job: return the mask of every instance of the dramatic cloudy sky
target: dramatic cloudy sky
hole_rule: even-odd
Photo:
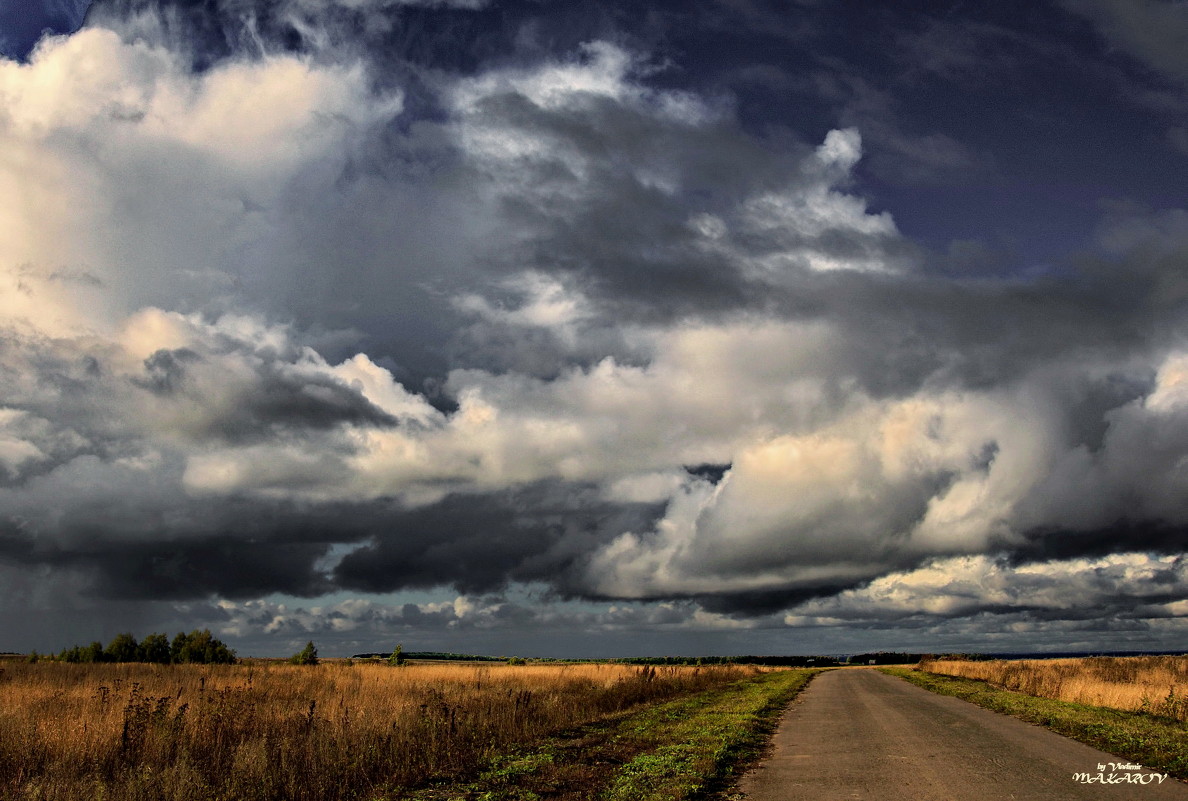
[[[1188,648],[1188,4],[1180,0],[925,1],[727,0],[579,3],[539,0],[6,0],[0,11],[0,651],[49,650],[118,633],[209,627],[244,654],[288,654],[311,638],[326,656],[393,647],[531,655]]]

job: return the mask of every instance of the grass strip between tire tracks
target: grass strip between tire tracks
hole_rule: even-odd
[[[1024,721],[1043,726],[1057,733],[1119,757],[1171,775],[1181,780],[1188,780],[1188,724],[1137,712],[1129,712],[1038,697],[996,688],[984,681],[946,676],[908,668],[879,668],[882,672],[899,677],[930,691],[959,698],[993,711],[1007,714]]]
[[[380,798],[390,801],[533,801],[537,799],[598,799],[602,801],[680,801],[710,798],[725,791],[742,768],[757,759],[776,725],[781,711],[819,670],[784,670],[766,673],[719,689],[610,717],[588,725],[557,734],[537,744],[497,755],[469,780],[426,786],[413,791],[401,790]]]

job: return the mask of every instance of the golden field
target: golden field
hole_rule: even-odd
[[[1096,657],[1029,660],[959,660],[937,659],[920,661],[919,669],[933,673],[982,680],[1001,688],[1040,697],[1129,711],[1142,712],[1188,722],[1188,656],[1145,656],[1141,657]]]
[[[0,661],[0,798],[57,800],[220,799],[320,801],[331,799],[376,799],[435,777],[456,775],[517,744],[636,706],[724,685],[755,671],[732,667],[639,667],[611,664],[534,665],[414,664],[398,667],[370,663],[324,662],[313,667],[264,662],[230,665],[67,664]]]

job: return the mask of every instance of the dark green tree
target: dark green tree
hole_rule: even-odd
[[[212,638],[205,650],[208,664],[234,664],[238,661],[235,652],[229,648],[226,644],[217,639]]]
[[[403,651],[402,644],[398,643],[394,650],[388,659],[388,664],[391,666],[404,666],[406,663],[406,659],[403,655]]]
[[[170,661],[173,663],[182,663],[183,659],[183,652],[186,648],[188,637],[184,632],[178,632],[172,640],[170,647]]]
[[[153,633],[146,636],[140,643],[140,661],[159,664],[168,664],[171,660],[171,653],[169,640],[165,634]]]
[[[115,636],[109,643],[104,652],[105,661],[121,663],[140,661],[139,644],[131,633],[122,633]]]
[[[303,650],[289,658],[289,662],[298,665],[314,665],[318,664],[318,659],[317,650],[312,641],[309,641]]]
[[[236,660],[234,653],[223,643],[215,638],[208,629],[196,630],[188,634],[180,633],[176,635],[170,647],[171,661],[175,663],[219,664],[233,664]]]

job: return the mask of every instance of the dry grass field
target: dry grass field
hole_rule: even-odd
[[[218,799],[321,801],[332,799],[371,799],[432,778],[459,774],[509,747],[645,703],[656,702],[737,681],[754,671],[731,667],[645,668],[608,664],[520,666],[457,664],[390,666],[382,664],[327,662],[311,667],[272,663],[228,666],[0,662],[0,798],[61,800]]]
[[[1040,697],[1129,711],[1142,712],[1188,722],[1188,656],[1151,656],[1147,657],[1099,657],[1033,660],[925,660],[919,664],[920,669],[928,672],[986,681],[997,687]]]

